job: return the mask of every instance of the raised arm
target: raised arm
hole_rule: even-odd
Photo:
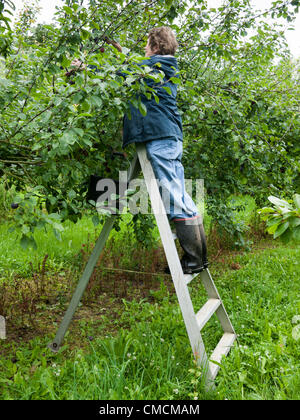
[[[74,68],[66,73],[65,72],[65,76],[69,77],[70,75],[79,70],[83,70],[87,68],[86,64],[84,64],[81,60],[77,59],[74,59],[71,64],[71,66]],[[106,43],[111,45],[115,47],[119,52],[122,52],[122,48],[120,44],[113,40],[112,40],[105,36],[103,39]]]
[[[120,44],[115,41],[108,38],[109,37],[105,37],[103,38],[106,43],[111,45],[115,47],[119,52],[122,52],[122,48]]]

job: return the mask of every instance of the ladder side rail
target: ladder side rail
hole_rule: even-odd
[[[222,360],[222,357],[226,357],[229,352],[235,340],[236,339],[235,334],[229,333],[224,333],[222,337],[217,345],[210,358],[211,361],[209,362],[210,370],[210,375],[211,375],[209,379],[212,381],[215,379],[220,368],[220,364]],[[216,362],[218,363],[213,363]]]
[[[201,279],[202,282],[207,293],[209,297],[215,299],[219,299],[221,303],[217,310],[216,311],[216,315],[218,318],[222,327],[224,332],[229,333],[235,334],[235,331],[230,320],[223,303],[221,298],[215,285],[210,273],[208,269],[207,269],[200,273]]]
[[[62,342],[82,297],[85,291],[98,260],[107,240],[115,222],[117,215],[111,215],[106,221],[103,227],[90,257],[87,263],[83,273],[78,283],[69,305],[58,329],[55,338],[48,346],[53,352],[57,352]],[[127,173],[127,179],[129,181],[136,177],[140,171],[140,166],[137,154],[136,154]],[[121,202],[120,205],[120,212],[123,210],[124,206]]]
[[[192,302],[188,290],[184,276],[173,236],[160,194],[159,190],[151,164],[147,157],[145,145],[137,145],[137,150],[141,166],[152,206],[153,212],[155,216],[164,249],[178,299],[181,310],[186,327],[188,335],[195,358],[202,367],[209,370],[208,361],[203,341],[196,320]]]

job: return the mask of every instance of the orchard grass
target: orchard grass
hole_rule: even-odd
[[[1,248],[1,287],[12,288],[7,296],[8,301],[16,296],[7,319],[7,339],[0,342],[0,399],[111,400],[158,399],[175,400],[195,400],[208,399],[217,400],[300,399],[299,343],[300,305],[300,248],[295,244],[285,245],[267,238],[254,242],[251,252],[222,250],[211,255],[211,272],[238,336],[235,346],[223,361],[217,379],[215,392],[205,393],[200,369],[194,364],[186,331],[170,278],[161,274],[151,278],[145,275],[134,282],[135,274],[126,273],[104,274],[98,271],[76,314],[58,354],[53,354],[46,346],[53,339],[81,270],[88,257],[92,243],[99,233],[100,227],[94,227],[86,217],[76,225],[66,224],[62,243],[55,241],[52,234],[40,232],[37,238],[39,248],[28,253],[19,248],[14,235],[6,236],[4,224],[0,226]],[[132,246],[130,233],[126,231],[129,215],[120,231],[113,233],[112,243],[102,261],[107,267],[112,258],[115,266],[137,269],[131,260],[139,258],[147,251],[141,251],[132,258],[125,254]],[[22,299],[25,306],[25,292],[18,292],[14,285],[30,283],[32,277],[34,281],[31,290],[42,281],[45,295],[28,307],[32,317],[26,317],[23,309],[16,306],[17,299]],[[208,353],[211,353],[222,333],[215,315],[203,329],[203,337]],[[196,280],[189,286],[195,311],[205,302],[206,295],[201,285]],[[151,264],[141,263],[144,271],[161,269],[165,263],[162,254],[151,253]],[[108,282],[105,289],[99,289],[99,280]],[[46,252],[48,257],[43,270],[41,262]],[[123,294],[122,281],[128,290]]]
[[[243,199],[232,200],[231,194],[251,193],[259,202],[280,192],[285,200],[299,185],[299,113],[295,112],[299,104],[298,61],[291,59],[278,18],[292,23],[298,11],[298,1],[277,0],[268,9],[274,20],[268,24],[250,2],[230,2],[231,7],[209,8],[201,2],[154,2],[117,2],[111,0],[80,7],[77,1],[58,9],[55,24],[36,26],[37,7],[25,5],[12,29],[5,9],[1,0],[0,19],[5,21],[5,31],[1,30],[0,53],[3,57],[0,71],[1,123],[0,162],[0,312],[7,319],[7,339],[0,342],[0,399],[299,399],[299,248],[292,244],[288,247],[266,239],[259,228],[253,200],[242,210]],[[61,234],[59,220],[74,220],[81,211],[89,174],[95,173],[104,178],[115,178],[119,169],[126,170],[134,152],[132,148],[121,154],[121,120],[130,103],[145,114],[143,105],[137,98],[145,94],[149,100],[152,92],[147,83],[161,83],[165,74],[160,70],[149,76],[149,69],[135,65],[145,51],[141,34],[159,23],[174,28],[180,45],[178,64],[182,75],[178,91],[178,110],[182,118],[185,145],[182,160],[187,179],[205,179],[207,209],[212,219],[205,217],[205,227],[209,234],[210,268],[239,339],[221,367],[215,392],[208,395],[203,390],[201,371],[193,364],[189,342],[170,278],[162,274],[166,262],[150,217],[131,226],[129,218],[118,225],[99,260],[81,304],[76,313],[62,350],[55,356],[46,346],[53,338],[101,227],[92,225],[86,216],[75,225],[65,221],[60,244],[51,231],[35,231],[36,224],[55,228],[56,235]],[[222,331],[212,317],[203,334],[207,349],[211,351]],[[115,35],[126,50],[119,54],[111,44],[99,51],[94,41],[104,39],[102,28],[106,28],[108,37]],[[74,58],[85,57],[86,66],[96,65],[101,71],[66,72]],[[15,226],[23,232],[22,245],[37,244],[37,250],[22,250],[15,233],[7,233],[7,226],[14,217]],[[204,292],[195,281],[190,287],[196,311],[205,300]],[[208,30],[213,35],[209,46],[203,47],[203,33]],[[250,37],[246,37],[249,25],[256,29]],[[127,74],[125,83],[119,72]]]

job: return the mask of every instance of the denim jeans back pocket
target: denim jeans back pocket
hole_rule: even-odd
[[[178,140],[174,139],[166,139],[162,140],[157,140],[146,142],[146,146],[148,158],[151,160],[152,156],[156,156],[162,159],[174,160],[179,159],[180,161],[182,154],[182,142]]]

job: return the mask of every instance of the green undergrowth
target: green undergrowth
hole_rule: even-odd
[[[124,400],[143,399],[243,399],[247,400],[256,399],[300,399],[299,350],[300,298],[300,248],[295,246],[285,247],[278,244],[278,248],[248,253],[242,253],[235,256],[239,269],[222,271],[222,275],[212,267],[212,273],[228,313],[238,335],[238,340],[228,356],[224,358],[216,382],[216,390],[208,394],[204,392],[202,371],[194,364],[185,328],[175,295],[168,292],[165,279],[158,291],[152,293],[153,302],[142,300],[123,301],[123,305],[114,321],[117,333],[104,335],[102,326],[95,327],[88,319],[80,325],[87,344],[84,349],[70,345],[72,332],[67,335],[63,347],[58,354],[51,353],[46,344],[54,337],[36,337],[27,344],[16,344],[7,342],[2,345],[10,348],[10,352],[0,360],[0,394],[2,399],[96,399],[120,399]],[[221,333],[215,317],[203,328],[203,338],[209,355]],[[195,282],[190,288],[195,311],[199,308],[205,297],[204,290]],[[111,322],[109,316],[103,322]]]
[[[71,291],[90,254],[93,244],[100,232],[101,226],[94,227],[90,218],[84,217],[77,224],[65,223],[61,242],[57,241],[52,232],[36,231],[35,238],[38,245],[37,250],[23,250],[19,244],[15,234],[7,234],[7,225],[0,224],[0,283],[5,286],[5,296],[0,296],[0,303],[11,302],[7,317],[8,337],[0,342],[0,399],[112,400],[159,399],[173,400],[222,399],[270,399],[300,399],[299,351],[300,329],[300,249],[294,243],[288,246],[269,240],[257,241],[252,251],[215,249],[210,248],[210,269],[229,316],[239,338],[227,357],[222,360],[215,391],[208,393],[204,391],[203,372],[194,363],[188,338],[174,289],[169,277],[159,275],[154,278],[139,276],[133,273],[115,273],[110,277],[97,270],[72,322],[61,349],[54,355],[47,346],[54,336],[71,296]],[[119,232],[113,231],[107,247],[107,254],[101,262],[112,267],[154,271],[161,266],[161,253],[144,253],[135,242],[133,230],[129,226],[131,215],[124,215]],[[255,201],[251,198],[235,197],[232,206],[236,206],[236,223],[250,224],[255,210]],[[202,331],[207,354],[211,354],[223,332],[215,314]],[[200,283],[195,279],[189,286],[194,309],[198,311],[208,298]],[[205,215],[205,228],[210,231],[211,219]],[[158,231],[154,228],[153,236],[158,242]],[[21,314],[21,319],[14,321],[13,315]],[[106,283],[107,289],[100,288],[100,281]],[[150,256],[149,261],[141,259],[143,254]]]
[[[64,228],[61,241],[56,239],[51,229],[46,230],[42,229],[36,231],[34,237],[37,244],[37,249],[28,249],[24,250],[20,245],[18,236],[16,232],[8,233],[8,224],[0,224],[0,276],[4,277],[9,273],[14,273],[19,275],[26,276],[32,272],[32,268],[36,269],[46,255],[48,255],[47,264],[49,270],[56,271],[66,268],[73,264],[83,245],[88,246],[91,250],[101,231],[102,225],[94,226],[91,217],[84,216],[75,224],[69,221],[63,224]],[[120,226],[120,231],[112,230],[110,236],[110,240],[116,240],[120,244],[126,244],[128,248],[134,241],[133,229],[129,224],[132,218],[131,214],[124,214]],[[157,229],[154,229],[153,234],[157,239]]]
[[[17,232],[9,232],[9,223],[6,222],[0,223],[0,277],[5,278],[10,277],[15,274],[25,277],[32,274],[32,270],[36,270],[47,254],[47,269],[54,272],[57,272],[76,264],[76,257],[82,248],[82,245],[89,246],[90,250],[97,239],[101,231],[102,225],[94,226],[91,216],[83,216],[76,224],[67,221],[63,224],[64,230],[61,235],[61,241],[58,240],[50,228],[36,230],[34,234],[34,238],[37,244],[37,249],[23,249],[20,244]],[[113,240],[117,248],[121,246],[124,251],[130,256],[132,247],[136,242],[133,229],[130,223],[132,219],[132,215],[128,213],[121,216],[120,231],[112,230],[109,241]],[[242,197],[231,197],[229,204],[233,207],[236,207],[234,223],[240,223],[242,219],[245,224],[249,224],[253,216],[255,208],[255,202],[253,198],[249,196]],[[206,232],[210,231],[212,221],[205,208],[204,213],[204,224]],[[154,243],[159,241],[159,235],[156,225],[152,232]],[[134,245],[140,248],[141,244]]]

